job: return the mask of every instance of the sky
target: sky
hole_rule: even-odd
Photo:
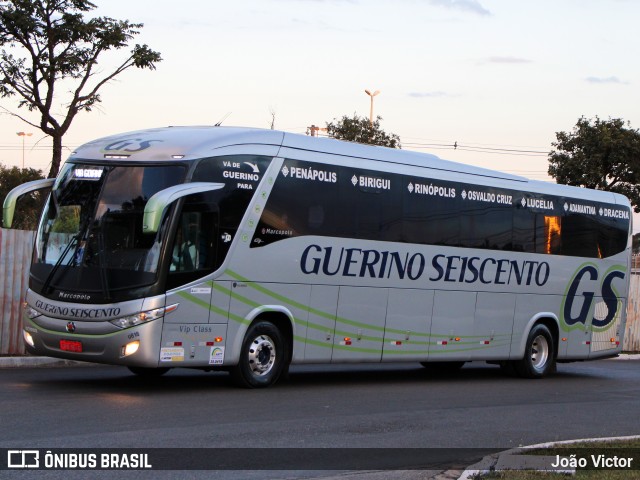
[[[383,116],[382,129],[399,135],[404,149],[433,153],[445,159],[505,171],[538,180],[551,180],[546,173],[555,132],[571,130],[580,117],[622,118],[634,128],[640,127],[640,36],[637,32],[640,2],[630,0],[183,0],[93,0],[99,7],[92,13],[145,24],[132,43],[146,43],[163,56],[155,71],[130,69],[101,90],[102,104],[92,112],[78,115],[64,140],[65,156],[76,146],[102,136],[150,127],[214,124],[224,118],[224,125],[270,128],[273,113],[276,129],[304,134],[311,124],[320,125],[345,115],[369,116],[370,100],[364,90],[381,90],[374,100],[374,115]],[[24,139],[24,165],[49,171],[50,142],[37,130],[4,113],[0,117],[0,163],[21,166]],[[124,57],[125,51],[104,58],[101,68],[107,74]],[[16,112],[16,101],[0,98],[0,106]],[[20,131],[34,134],[25,138],[15,135]]]

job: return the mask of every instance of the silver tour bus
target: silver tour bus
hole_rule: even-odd
[[[56,179],[24,184],[8,194],[3,211],[4,227],[11,225],[17,197],[39,188],[52,187],[36,235],[23,323],[25,344],[31,354],[126,366],[137,375],[159,375],[174,367],[230,371],[237,384],[249,387],[271,386],[292,364],[358,362],[421,362],[425,367],[446,370],[474,360],[490,361],[529,379],[543,377],[555,369],[556,363],[610,357],[621,353],[630,269],[631,211],[629,201],[618,194],[552,184],[442,160],[436,156],[267,130],[217,127],[169,127],[117,135],[87,143],[71,154]]]

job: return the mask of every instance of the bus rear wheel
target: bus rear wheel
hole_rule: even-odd
[[[277,381],[286,369],[287,357],[285,338],[277,326],[268,321],[258,321],[251,326],[245,336],[240,353],[239,363],[231,369],[232,380],[239,386],[250,388],[262,388],[271,386]]]
[[[548,327],[543,324],[537,324],[531,330],[528,336],[525,349],[525,354],[522,360],[514,362],[513,366],[517,374],[524,378],[542,378],[555,370],[555,346],[553,337]]]

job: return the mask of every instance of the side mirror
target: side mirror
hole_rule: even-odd
[[[7,195],[3,204],[3,228],[11,228],[15,211],[15,209],[18,198],[30,192],[46,188],[51,188],[55,182],[55,178],[49,178],[27,182],[12,189]]]
[[[221,183],[199,182],[176,185],[160,191],[153,195],[148,201],[144,209],[143,224],[142,229],[143,233],[156,233],[159,228],[163,213],[169,204],[182,197],[198,193],[217,190],[224,188],[225,184]]]

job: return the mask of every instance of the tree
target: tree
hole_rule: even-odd
[[[143,24],[103,17],[85,18],[85,14],[97,7],[87,0],[1,0],[0,8],[0,96],[4,98],[16,96],[18,100],[18,108],[24,108],[40,117],[37,121],[2,107],[6,111],[52,138],[53,147],[51,168],[48,177],[55,177],[58,172],[62,155],[62,138],[79,112],[92,110],[101,100],[99,90],[107,83],[126,70],[134,67],[153,70],[161,58],[159,53],[151,50],[147,45],[135,45],[126,59],[111,71],[100,75],[96,70],[99,57],[106,52],[127,47],[129,41],[138,33]]]
[[[328,135],[333,138],[367,144],[383,146],[401,149],[400,138],[398,135],[386,132],[380,128],[380,122],[383,118],[378,115],[372,125],[370,120],[363,117],[359,117],[354,113],[353,117],[343,116],[340,120],[334,119],[334,122],[326,123]]]
[[[43,190],[39,190],[22,196],[17,203],[12,228],[26,230],[35,230],[37,226],[40,213],[47,196],[48,192]],[[9,168],[0,163],[0,202],[4,203],[5,196],[15,187],[29,181],[38,180],[44,178],[42,170],[36,170],[32,168],[27,168],[21,169],[15,166]]]
[[[621,119],[600,120],[596,115],[595,119],[580,118],[572,132],[556,132],[556,142],[551,143],[555,150],[549,153],[549,166],[548,173],[559,183],[621,193],[629,198],[636,212],[640,212],[640,138],[640,133]]]

